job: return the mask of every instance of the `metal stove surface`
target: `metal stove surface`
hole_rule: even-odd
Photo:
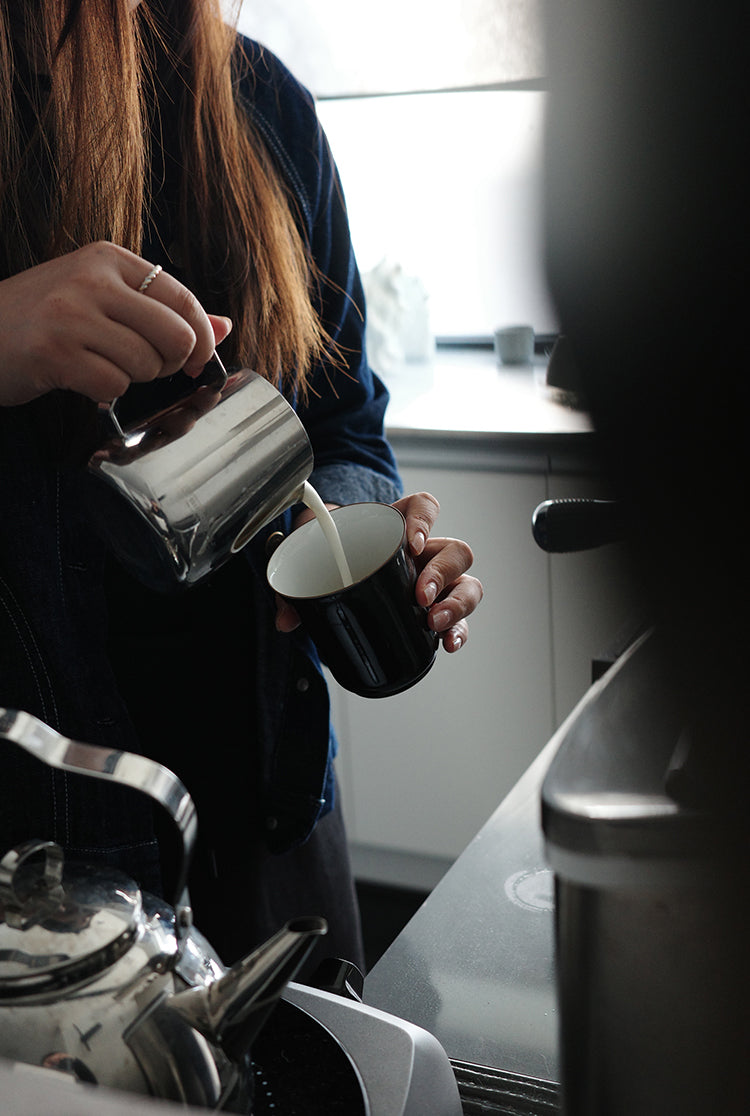
[[[282,1001],[275,1008],[253,1046],[254,1099],[252,1116],[367,1116],[368,1108],[359,1077],[353,1063],[337,1039],[306,1012],[290,1003]]]
[[[341,996],[300,985],[290,984],[253,1047],[255,1085],[254,1116],[463,1116],[456,1078],[447,1056],[435,1038],[418,1027]],[[4,1116],[26,1116],[32,1112],[55,1112],[70,1116],[147,1116],[185,1112],[186,1108],[143,1096],[79,1084],[68,1074],[0,1059],[0,1108]],[[205,1109],[190,1108],[191,1112],[209,1112]]]
[[[316,1048],[330,1056],[331,1086],[314,1086],[323,1106],[313,1110],[306,1093],[304,1108],[257,1110],[257,1116],[313,1116],[319,1112],[326,1115],[367,1116],[462,1116],[462,1106],[455,1075],[447,1055],[435,1037],[421,1027],[359,1002],[329,992],[291,983],[284,992],[278,1011],[277,1025],[287,1023],[303,1037],[300,1049],[283,1038],[282,1043],[294,1058],[308,1064],[310,1073],[322,1075],[314,1060]],[[362,1093],[357,1097],[341,1054],[355,1073]],[[353,1107],[347,1108],[331,1095],[334,1088],[350,1098]],[[327,1032],[329,1041],[311,1035],[316,1026]],[[274,1034],[268,1029],[265,1045],[270,1054]],[[255,1051],[259,1069],[264,1069],[262,1050]],[[287,1011],[290,1006],[299,1010],[297,1017]],[[296,1096],[290,1096],[289,1104],[298,1104]],[[309,1089],[309,1078],[303,1089]],[[333,1053],[336,1045],[341,1053]]]

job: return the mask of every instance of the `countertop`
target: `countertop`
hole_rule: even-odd
[[[558,1081],[558,1043],[553,961],[554,923],[554,879],[546,862],[540,816],[540,788],[566,726],[556,734],[461,855],[365,979],[364,1002],[417,1024],[436,1036],[451,1059],[546,1081]]]
[[[381,375],[392,396],[386,416],[386,427],[390,437],[425,434],[447,437],[476,436],[511,439],[536,439],[565,438],[591,434],[593,430],[589,416],[583,411],[567,404],[567,397],[546,385],[547,358],[537,357],[532,365],[504,366],[499,364],[493,350],[479,347],[469,348],[448,347],[437,349],[431,360],[420,362],[404,362]]]

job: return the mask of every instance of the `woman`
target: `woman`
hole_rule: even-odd
[[[223,25],[218,0],[71,0],[67,3],[0,0],[1,119],[0,392],[0,704],[28,710],[75,739],[146,753],[178,772],[196,800],[202,840],[190,882],[197,924],[229,962],[298,913],[324,913],[332,926],[323,950],[361,962],[356,913],[334,783],[327,692],[315,652],[289,608],[278,608],[264,581],[268,529],[206,584],[177,597],[158,596],[131,581],[106,552],[87,517],[81,486],[84,465],[97,439],[100,405],[118,397],[125,417],[147,413],[200,372],[218,344],[225,363],[249,364],[286,391],[306,426],[316,458],[312,482],[329,506],[365,499],[395,501],[406,515],[409,542],[421,568],[417,593],[449,653],[466,641],[466,618],[482,597],[466,543],[429,537],[439,508],[426,493],[400,499],[399,475],[382,431],[387,392],[369,370],[363,351],[364,309],[338,178],[310,97],[275,58]],[[122,865],[150,890],[168,885],[169,851],[161,859],[148,804],[124,791],[42,769],[24,756],[3,752],[0,848],[32,836],[52,837],[78,856]]]

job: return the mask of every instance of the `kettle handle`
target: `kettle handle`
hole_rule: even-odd
[[[9,740],[51,767],[70,772],[107,780],[138,790],[151,798],[169,814],[180,835],[182,859],[178,874],[174,906],[176,915],[175,933],[180,940],[190,929],[191,915],[186,885],[197,829],[196,810],[192,799],[183,784],[169,769],[145,756],[78,742],[64,736],[30,713],[0,707],[0,737]]]

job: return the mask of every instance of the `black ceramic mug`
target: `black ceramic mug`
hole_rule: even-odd
[[[439,640],[427,626],[427,609],[418,605],[415,598],[416,569],[406,541],[406,522],[400,511],[390,505],[372,502],[344,506],[331,512],[352,574],[352,583],[344,587],[334,556],[317,520],[308,521],[285,538],[274,552],[268,564],[267,577],[271,587],[293,605],[317,647],[323,661],[342,688],[364,697],[385,697],[404,691],[425,676],[434,662]]]

